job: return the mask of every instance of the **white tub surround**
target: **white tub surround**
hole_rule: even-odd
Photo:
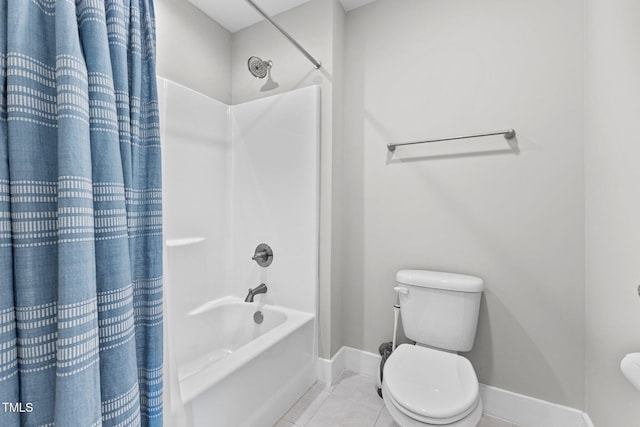
[[[167,267],[170,277],[167,306],[169,352],[165,369],[172,381],[170,413],[189,427],[233,426],[258,427],[273,425],[314,382],[317,353],[318,236],[319,206],[319,88],[310,87],[234,106],[226,105],[161,78],[162,88],[165,186]],[[251,258],[260,243],[267,243],[274,251],[273,264],[263,269]],[[255,288],[262,283],[267,285],[267,293],[256,295],[253,303],[244,303],[248,288]],[[264,316],[260,325],[253,320],[257,310]],[[176,408],[176,400],[184,406]]]
[[[231,223],[232,237],[231,294],[244,297],[249,289],[265,282],[269,288],[268,292],[260,297],[262,301],[315,314],[318,277],[319,191],[319,88],[314,86],[233,106],[231,110],[232,154],[232,212]],[[267,243],[274,251],[274,260],[268,268],[260,268],[251,258],[259,243]]]

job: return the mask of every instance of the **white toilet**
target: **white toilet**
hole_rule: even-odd
[[[417,270],[400,270],[395,277],[398,285],[395,290],[399,292],[402,322],[405,335],[410,339],[416,341],[416,345],[403,344],[397,347],[384,364],[382,391],[385,405],[395,422],[402,427],[444,426],[449,427],[476,427],[481,417],[483,408],[479,393],[478,379],[469,360],[457,354],[458,351],[469,351],[473,346],[476,330],[481,297],[484,286],[483,280],[476,277],[451,273]]]

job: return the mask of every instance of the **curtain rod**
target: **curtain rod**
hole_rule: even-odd
[[[319,69],[321,66],[321,62],[317,60],[305,49],[286,31],[278,24],[274,21],[258,6],[251,0],[245,0],[250,5],[268,21],[278,30],[314,65],[314,68]]]

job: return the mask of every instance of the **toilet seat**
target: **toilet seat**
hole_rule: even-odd
[[[392,403],[392,399],[389,395],[383,383],[382,393],[384,400],[385,406],[387,410],[396,424],[401,427],[427,427],[431,426],[438,427],[477,427],[483,412],[483,407],[481,399],[479,398],[476,406],[469,415],[458,421],[444,425],[426,423],[412,418],[399,411],[397,404]]]
[[[383,389],[391,405],[406,416],[418,422],[434,425],[451,424],[463,419],[476,410],[479,404],[479,384],[474,370],[470,362],[465,358],[456,354],[419,346],[404,344],[396,349],[385,363],[384,372]]]

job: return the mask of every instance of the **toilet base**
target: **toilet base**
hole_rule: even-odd
[[[474,410],[464,418],[455,422],[447,424],[430,424],[418,421],[409,417],[396,408],[391,399],[386,396],[385,388],[383,387],[382,392],[385,406],[394,421],[401,427],[464,427],[476,427],[481,420],[483,409],[482,401],[478,397],[478,402]]]

